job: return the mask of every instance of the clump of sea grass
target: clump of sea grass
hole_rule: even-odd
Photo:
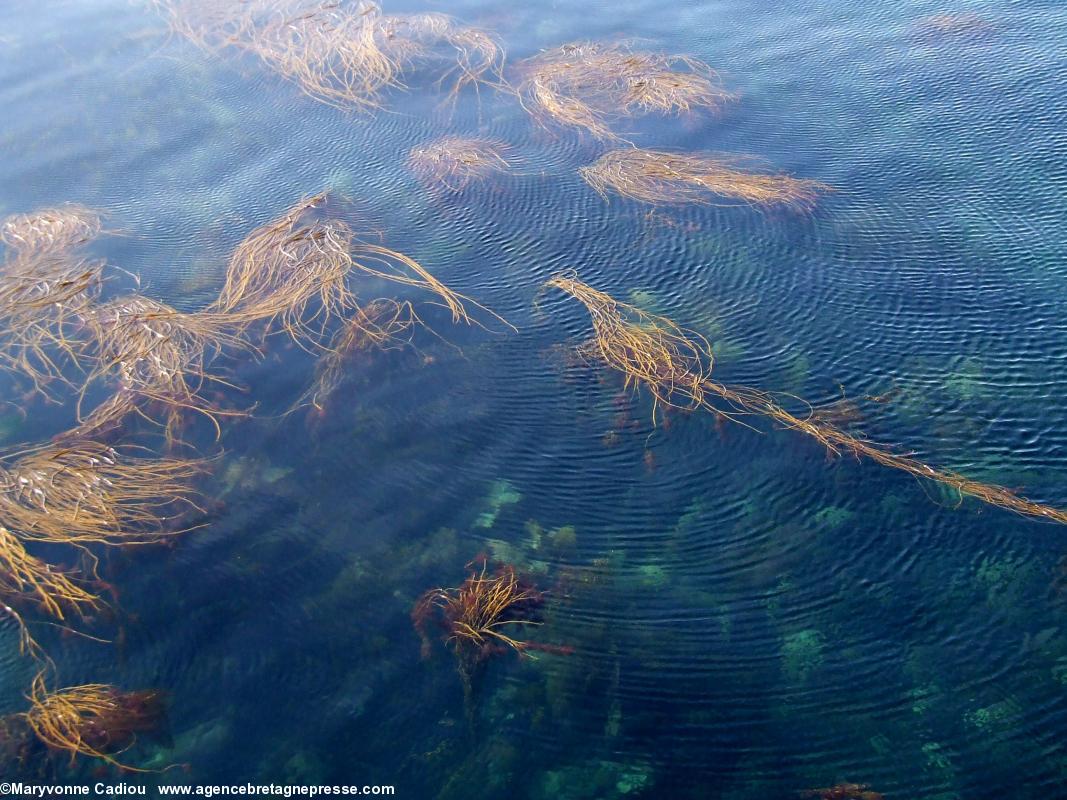
[[[420,321],[410,303],[387,299],[381,299],[370,302],[358,309],[336,335],[316,366],[315,380],[312,386],[297,403],[295,407],[309,404],[321,412],[329,397],[339,388],[343,381],[346,363],[357,353],[372,350],[386,350],[409,341],[410,332]]]
[[[201,395],[206,385],[231,386],[220,375],[209,370],[209,362],[226,349],[247,348],[243,339],[227,331],[228,319],[223,315],[180,312],[158,301],[139,295],[129,295],[89,309],[82,316],[89,334],[90,348],[95,365],[85,383],[86,389],[98,379],[113,379],[117,393],[82,421],[85,431],[99,431],[115,424],[129,413],[134,413],[163,426],[168,441],[172,441],[182,412],[191,411],[204,416],[214,425],[217,437],[221,433],[217,419],[218,415],[239,415],[244,412],[217,409]],[[152,405],[163,409],[161,421],[150,415]]]
[[[226,316],[238,329],[263,321],[276,322],[297,341],[314,343],[322,340],[326,326],[333,317],[341,317],[358,307],[356,295],[348,288],[347,279],[353,264],[351,254],[354,234],[342,221],[313,219],[311,211],[326,201],[326,195],[320,194],[300,202],[279,218],[256,229],[237,247],[230,260],[223,289],[207,312]]]
[[[342,109],[369,111],[380,107],[383,90],[402,86],[401,74],[416,64],[440,65],[443,71],[438,82],[453,81],[452,95],[467,85],[498,81],[504,52],[490,33],[466,26],[443,14],[383,15],[379,4],[365,0],[330,2],[323,0],[252,0],[239,4],[212,3],[205,0],[156,0],[175,31],[209,48],[233,46],[256,54],[274,71],[297,84],[308,96]]]
[[[441,86],[451,80],[452,86],[449,94],[454,97],[466,86],[495,85],[500,84],[505,52],[495,37],[487,31],[464,25],[450,16],[438,12],[383,16],[377,23],[378,34],[385,50],[394,53],[401,62],[419,61],[439,64],[444,71],[437,80]]]
[[[617,301],[609,295],[583,283],[571,274],[561,274],[552,278],[546,285],[561,290],[581,301],[590,313],[594,330],[594,339],[578,351],[584,358],[601,360],[624,375],[627,383],[647,386],[657,402],[666,406],[692,409],[702,406],[705,401],[704,383],[711,375],[713,359],[709,342],[697,332],[682,328],[667,318],[652,314],[632,305]]]
[[[434,187],[441,186],[450,191],[456,192],[465,189],[471,182],[484,180],[495,174],[505,174],[512,168],[508,158],[508,145],[493,140],[453,136],[439,139],[411,150],[408,161],[409,167],[420,180]]]
[[[324,349],[332,319],[348,319],[359,307],[358,296],[349,283],[353,272],[428,292],[451,312],[454,322],[471,322],[465,304],[473,302],[448,288],[417,262],[402,253],[357,238],[351,228],[342,220],[317,218],[313,212],[327,201],[326,193],[299,202],[283,216],[253,231],[238,247],[231,258],[220,296],[206,312],[221,316],[241,330],[259,322],[277,325],[306,349]]]
[[[70,383],[64,367],[78,366],[79,348],[74,331],[80,324],[83,314],[98,294],[103,282],[102,263],[71,260],[64,255],[48,253],[29,259],[21,259],[0,274],[0,367],[30,379],[35,389],[46,395],[52,382]]]
[[[118,757],[136,743],[139,735],[152,733],[160,729],[165,711],[163,695],[156,691],[125,692],[107,684],[88,684],[49,691],[43,671],[34,678],[29,696],[30,708],[23,716],[33,733],[48,747],[69,754],[72,762],[79,755],[102,760],[120,769],[141,772],[145,770],[119,762]]]
[[[66,251],[90,241],[100,234],[102,225],[99,213],[83,206],[70,204],[53,208],[42,209],[31,213],[11,215],[0,222],[0,241],[21,257],[28,257],[47,252]]]
[[[50,616],[61,621],[66,618],[66,613],[72,611],[80,616],[100,606],[99,598],[81,586],[73,576],[54,568],[42,560],[29,554],[20,539],[4,527],[0,525],[0,594],[7,603],[30,599]]]
[[[710,203],[717,199],[760,207],[778,205],[804,209],[812,206],[818,194],[830,189],[826,185],[810,180],[798,179],[785,175],[751,171],[741,168],[747,160],[706,154],[676,153],[634,148],[622,148],[605,153],[594,163],[579,169],[580,175],[598,192],[605,197],[611,192],[646,203]]]
[[[843,430],[813,412],[797,416],[786,409],[772,394],[757,389],[724,385],[711,379],[712,354],[706,340],[683,329],[670,320],[620,302],[578,280],[572,273],[554,277],[545,285],[559,289],[580,301],[588,309],[594,324],[594,340],[582,349],[623,373],[627,381],[648,387],[659,404],[689,409],[700,407],[731,419],[744,414],[763,416],[785,427],[804,433],[819,442],[833,455],[845,453],[951,487],[962,499],[968,496],[1013,512],[1067,524],[1067,510],[1036,503],[1000,486],[982,483],[950,470],[934,468],[909,455]]]
[[[715,72],[706,64],[692,57],[636,51],[626,45],[577,42],[546,51],[522,63],[518,89],[525,107],[542,123],[550,122],[587,131],[596,138],[611,140],[620,138],[610,129],[615,120],[647,113],[681,114],[698,109],[716,109],[732,96],[721,87]]]
[[[83,312],[96,300],[103,283],[103,264],[78,257],[77,248],[100,233],[100,215],[81,206],[65,206],[7,217],[0,225],[0,237],[12,253],[0,270],[0,367],[29,378],[37,390],[47,395],[47,386],[54,381],[69,382],[64,373],[65,366],[78,366],[78,349],[73,332],[80,324]]]
[[[190,510],[198,510],[193,480],[206,470],[202,460],[140,457],[94,441],[73,439],[42,446],[0,460],[0,518],[23,539],[80,544],[94,542],[109,544],[132,544],[153,542],[181,531],[171,524]]]
[[[20,635],[20,652],[43,661],[48,660],[30,631],[21,611],[15,610],[30,605],[38,608],[46,614],[61,623],[72,613],[80,617],[103,606],[100,598],[84,587],[76,575],[55,568],[39,558],[28,553],[22,541],[5,527],[0,526],[0,599],[3,605],[3,612],[17,624]]]
[[[544,601],[543,594],[519,577],[514,567],[505,564],[490,571],[487,559],[468,564],[469,575],[458,588],[438,588],[429,590],[420,597],[412,612],[413,623],[422,640],[422,655],[427,656],[431,649],[430,626],[435,622],[442,627],[446,644],[450,647],[460,663],[461,672],[468,674],[472,667],[494,654],[511,650],[523,656],[533,645],[517,638],[516,629],[541,623],[535,618]]]

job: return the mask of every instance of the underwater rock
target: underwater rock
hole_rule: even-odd
[[[783,643],[782,649],[783,671],[787,678],[795,682],[805,682],[813,672],[821,666],[824,660],[824,635],[816,629],[806,629],[786,636]]]
[[[595,761],[582,764],[570,765],[560,769],[545,772],[531,795],[534,800],[554,800],[564,797],[574,800],[614,800],[637,795],[653,787],[654,773],[650,766],[639,764],[624,764],[608,761]]]
[[[964,717],[967,723],[982,730],[987,734],[993,733],[991,729],[998,727],[1011,727],[1006,724],[1014,720],[1020,720],[1022,716],[1022,708],[1018,702],[1012,698],[1008,698],[968,713]]]
[[[557,528],[549,533],[548,537],[553,547],[558,550],[573,550],[577,545],[577,535],[575,527],[569,525]]]
[[[829,506],[822,509],[814,515],[813,519],[814,523],[822,527],[825,527],[831,530],[835,530],[851,520],[856,514],[852,511],[841,507],[833,506]]]
[[[487,509],[480,514],[475,522],[475,527],[488,529],[493,527],[500,513],[506,506],[519,503],[522,499],[522,495],[506,480],[501,479],[496,481],[491,485],[490,492],[484,502]]]
[[[648,588],[659,588],[665,585],[669,582],[669,576],[667,570],[662,566],[658,564],[644,564],[637,568],[637,573],[641,586]]]

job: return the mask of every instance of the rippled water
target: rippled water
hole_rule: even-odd
[[[387,112],[360,118],[314,102],[249,58],[211,56],[171,33],[149,7],[125,0],[0,5],[0,216],[71,201],[106,210],[109,230],[91,249],[141,279],[142,291],[186,310],[204,306],[220,288],[228,254],[248,231],[324,187],[352,197],[362,222],[453,287],[500,313],[519,330],[453,327],[443,312],[424,315],[442,338],[419,334],[416,348],[360,359],[325,415],[281,415],[311,380],[312,358],[275,338],[261,361],[242,365],[235,375],[258,405],[255,419],[226,427],[208,494],[210,523],[172,547],[107,551],[100,572],[118,593],[115,645],[43,633],[66,684],[99,681],[168,691],[170,739],[138,745],[138,763],[188,768],[126,781],[392,783],[404,798],[772,798],[852,780],[894,799],[1059,797],[1067,784],[1067,530],[968,502],[960,506],[907,476],[827,454],[795,433],[717,424],[710,416],[673,414],[655,428],[649,397],[564,355],[590,328],[578,304],[538,287],[561,268],[709,335],[719,378],[823,401],[892,393],[892,402],[868,405],[862,429],[939,464],[1067,506],[1067,204],[1067,9],[1040,0],[931,2],[533,2],[459,0],[430,7],[500,33],[513,60],[571,40],[638,38],[643,47],[704,58],[739,97],[719,115],[636,122],[628,129],[641,146],[751,154],[784,171],[836,187],[810,214],[717,207],[681,209],[672,226],[646,219],[644,206],[599,198],[575,173],[601,152],[594,141],[538,128],[512,98],[487,93],[448,112],[426,82],[389,96]],[[469,702],[445,649],[423,661],[408,613],[424,589],[460,583],[466,562],[482,552],[515,564],[551,594],[540,639],[574,649],[569,655],[495,659]],[[501,138],[523,158],[523,173],[445,200],[428,194],[403,164],[412,146],[454,132]],[[48,438],[72,423],[67,410],[22,398],[5,382],[4,446]],[[3,638],[0,711],[21,711],[31,670],[9,629]],[[981,27],[939,33],[923,20],[940,13],[977,14]],[[59,776],[89,775],[97,765],[59,763]]]

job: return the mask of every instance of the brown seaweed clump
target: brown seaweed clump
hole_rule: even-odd
[[[226,330],[228,319],[219,315],[180,312],[158,301],[139,295],[129,295],[86,310],[84,317],[95,365],[86,382],[82,395],[95,380],[113,380],[117,391],[86,418],[81,418],[81,432],[97,434],[115,425],[128,414],[135,413],[163,427],[168,441],[173,441],[183,411],[192,411],[205,417],[214,425],[216,436],[221,435],[217,415],[243,415],[243,412],[217,409],[201,395],[206,385],[231,386],[221,376],[209,370],[208,363],[225,350],[249,347],[244,341]],[[158,415],[151,412],[156,408],[163,410]]]
[[[685,330],[669,319],[639,310],[587,285],[571,273],[554,276],[545,285],[560,290],[582,302],[593,319],[594,339],[581,350],[623,373],[628,383],[649,387],[657,403],[685,409],[701,408],[736,421],[743,415],[761,416],[817,440],[832,455],[849,454],[952,488],[960,498],[970,497],[1019,514],[1067,524],[1067,510],[1033,502],[1002,486],[982,483],[950,470],[933,468],[912,456],[842,429],[811,411],[799,416],[787,410],[773,394],[754,388],[722,384],[711,379],[712,354],[706,339]]]
[[[523,656],[535,645],[517,638],[517,628],[539,624],[537,617],[545,596],[533,586],[520,579],[514,567],[503,565],[491,570],[485,558],[467,565],[470,571],[465,581],[457,588],[438,588],[429,590],[420,597],[412,612],[412,620],[421,639],[423,657],[428,656],[431,650],[430,625],[436,621],[443,628],[445,641],[457,658],[462,676],[468,679],[474,668],[492,655],[512,650]]]
[[[102,606],[100,599],[82,586],[74,575],[59,570],[27,552],[21,540],[4,527],[0,526],[0,596],[4,613],[16,622],[20,633],[20,652],[44,660],[44,654],[30,633],[22,614],[14,608],[29,605],[39,608],[47,615],[60,622],[66,621],[68,613],[73,613],[80,617]]]
[[[474,181],[482,181],[496,174],[506,174],[512,167],[507,157],[508,145],[493,140],[453,136],[439,139],[425,145],[413,148],[409,155],[408,164],[413,173],[424,183],[433,187],[442,187],[453,192],[461,191]]]
[[[315,212],[328,201],[325,192],[301,201],[280,218],[256,229],[237,247],[228,265],[225,283],[217,300],[206,310],[208,314],[222,316],[241,331],[258,322],[277,326],[307,350],[327,349],[323,342],[327,340],[332,319],[358,320],[359,299],[349,280],[353,273],[425,291],[451,312],[453,322],[471,322],[465,303],[477,304],[448,288],[417,262],[400,252],[359,239],[344,221],[318,217]]]
[[[174,30],[207,48],[235,47],[256,54],[268,67],[299,86],[310,97],[341,109],[365,112],[379,108],[384,90],[402,87],[402,74],[417,65],[439,68],[438,83],[452,82],[452,97],[468,85],[499,83],[504,54],[496,39],[486,31],[464,25],[444,14],[383,15],[379,4],[364,0],[334,2],[323,0],[251,0],[241,3],[222,3],[211,0],[155,0]]]
[[[732,203],[740,203],[758,207],[777,205],[803,209],[810,208],[819,194],[828,190],[828,186],[815,181],[799,179],[784,175],[749,171],[741,168],[744,159],[703,154],[678,153],[632,148],[622,148],[605,153],[594,163],[579,169],[580,176],[605,198],[609,192],[646,203],[713,203],[716,198]]]
[[[206,470],[203,460],[133,457],[129,453],[89,440],[73,440],[42,446],[0,460],[0,518],[23,539],[65,543],[132,544],[154,542],[181,531],[171,524],[190,510],[198,510],[192,481]]]
[[[103,263],[79,257],[77,248],[96,236],[101,230],[99,214],[79,206],[64,206],[8,217],[0,225],[0,238],[9,250],[8,258],[0,268],[0,367],[29,378],[36,390],[48,396],[48,385],[56,381],[70,383],[64,374],[64,366],[78,366],[79,351],[76,333],[85,312],[96,299],[103,284]]]
[[[48,691],[43,672],[34,677],[29,698],[31,708],[22,715],[33,733],[49,748],[70,754],[71,762],[79,755],[100,759],[120,769],[139,772],[146,771],[120,762],[117,758],[136,744],[139,735],[155,733],[161,728],[165,712],[164,696],[156,690],[126,692],[105,684],[89,684]]]
[[[614,140],[620,139],[610,128],[615,120],[649,113],[682,114],[698,109],[717,109],[732,96],[719,85],[717,76],[708,65],[692,57],[636,51],[622,44],[607,45],[590,42],[577,42],[544,52],[522,63],[518,89],[522,102],[538,121],[583,129],[599,139]]]
[[[58,207],[43,209],[27,214],[18,214],[7,217],[0,225],[0,241],[21,258],[31,258],[47,252],[68,251],[97,237],[103,228],[100,213],[83,206],[70,204]]]
[[[327,351],[319,360],[316,366],[314,383],[293,408],[309,404],[320,413],[329,399],[342,384],[347,363],[358,353],[374,350],[388,350],[410,342],[410,332],[420,321],[410,303],[387,299],[375,300],[356,310],[352,317],[336,334]]]

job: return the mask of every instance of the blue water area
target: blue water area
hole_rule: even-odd
[[[86,250],[109,265],[104,298],[134,289],[187,312],[207,307],[222,286],[230,253],[248,233],[316,192],[329,190],[358,234],[415,258],[445,284],[500,315],[461,325],[414,288],[356,277],[359,294],[413,300],[425,324],[405,347],[357,355],[324,408],[290,410],[314,378],[317,356],[274,334],[256,352],[226,356],[226,402],[253,415],[224,421],[218,442],[200,419],[186,434],[210,464],[195,529],[162,546],[92,548],[111,610],[71,625],[110,644],[68,633],[26,612],[62,686],[99,682],[167,693],[167,728],[123,753],[122,762],[167,772],[124,773],[97,760],[37,749],[2,773],[67,783],[92,775],[143,783],[393,784],[401,798],[782,798],[853,782],[892,800],[1067,797],[1067,528],[991,507],[866,461],[831,456],[815,441],[755,418],[751,428],[703,412],[655,411],[649,395],[574,353],[593,331],[583,306],[541,284],[564,269],[619,299],[667,316],[710,339],[717,379],[826,403],[853,397],[849,426],[929,463],[1067,507],[1067,6],[1045,0],[851,0],[534,1],[397,2],[387,12],[439,11],[495,33],[507,49],[509,77],[521,60],[571,41],[615,42],[705,60],[735,97],[718,112],[617,121],[616,129],[640,147],[752,157],[769,168],[830,185],[811,211],[710,204],[661,209],[596,193],[578,175],[606,146],[572,129],[539,125],[511,93],[485,88],[445,104],[431,73],[413,70],[372,115],[321,104],[248,52],[204,49],[172,30],[154,4],[127,0],[13,0],[0,5],[0,217],[73,202],[103,211],[105,231]],[[512,566],[545,594],[538,627],[512,630],[552,651],[493,655],[464,683],[448,645],[434,636],[425,658],[410,613],[426,589],[459,586],[481,554]],[[506,141],[517,169],[452,194],[419,181],[407,165],[410,150],[445,134]],[[74,425],[73,396],[45,403],[14,374],[1,376],[0,445],[12,453]],[[36,664],[19,654],[17,628],[6,620],[0,640],[0,715],[22,713]],[[33,549],[63,567],[82,559],[70,548]]]

